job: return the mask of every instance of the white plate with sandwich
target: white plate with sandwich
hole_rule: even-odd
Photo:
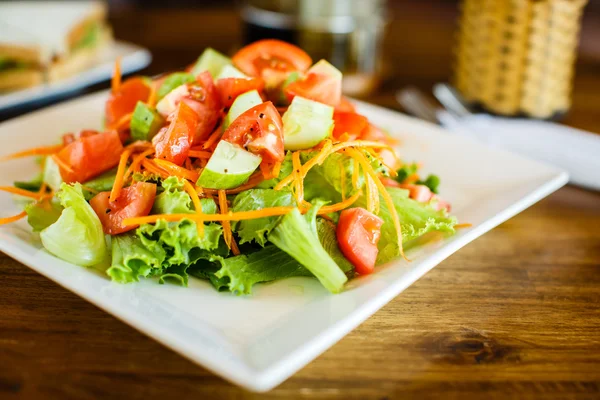
[[[120,57],[122,72],[126,74],[143,68],[151,62],[151,54],[146,49],[130,44],[113,40],[110,27],[106,21],[107,9],[105,3],[98,1],[30,1],[26,2],[0,2],[0,111],[63,95],[110,78],[115,60]]]

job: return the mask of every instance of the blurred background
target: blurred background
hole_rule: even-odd
[[[329,39],[323,36],[301,39],[302,44],[315,59],[325,55],[342,68],[367,72],[346,85],[347,92],[391,108],[399,108],[394,95],[398,89],[411,85],[430,93],[433,84],[450,80],[453,74],[459,14],[459,0],[408,0],[366,1],[359,3],[363,9],[342,10],[341,13],[355,13],[369,16],[355,26],[362,33],[348,44],[340,34],[334,35],[342,40]],[[256,13],[247,13],[248,5],[253,9],[276,9],[285,12],[295,7],[296,1],[175,0],[167,2],[154,0],[109,0],[109,21],[113,26],[115,37],[141,45],[150,49],[154,57],[152,63],[145,73],[152,74],[179,69],[195,60],[205,47],[210,46],[229,55],[246,41],[270,34],[252,25]],[[600,81],[593,78],[600,75],[600,0],[589,0],[583,16],[572,100],[573,106],[563,122],[587,130],[597,129],[596,114],[600,100]],[[306,20],[314,22],[318,19],[312,14],[332,15],[332,0],[321,0],[300,11]],[[282,21],[272,14],[265,17],[272,26],[284,25],[280,30],[275,29],[272,36],[286,37],[285,17]],[[371,82],[370,70],[376,71],[376,79]],[[346,29],[334,24],[334,29]]]

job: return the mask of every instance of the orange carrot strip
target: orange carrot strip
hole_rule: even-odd
[[[124,181],[125,181],[135,172],[139,172],[139,169],[142,162],[149,155],[153,154],[156,151],[152,148],[151,148],[135,156],[126,173],[125,172]]]
[[[281,170],[282,164],[282,162],[277,162],[273,167],[272,174],[274,178],[278,178],[279,175]]]
[[[202,158],[207,159],[211,157],[212,153],[211,153],[207,151],[201,151],[191,150],[188,152],[188,156],[194,158]]]
[[[343,210],[349,207],[362,195],[362,191],[357,191],[356,193],[344,201],[328,206],[324,206],[319,210],[318,215],[326,214]]]
[[[56,154],[53,154],[50,156],[52,159],[60,168],[72,173],[74,172],[71,166],[68,164],[63,160]]]
[[[286,206],[277,207],[267,208],[260,210],[237,212],[234,213],[230,211],[226,214],[204,214],[200,215],[196,214],[170,214],[152,215],[141,217],[128,218],[123,221],[122,225],[125,226],[138,225],[146,223],[154,223],[160,220],[164,220],[168,222],[176,222],[185,219],[189,219],[195,221],[211,222],[224,221],[235,221],[248,220],[274,216],[284,215],[292,211],[296,207]]]
[[[110,128],[118,131],[124,129],[129,128],[129,124],[132,118],[133,112],[131,112],[124,115],[118,120],[110,126]]]
[[[111,192],[109,198],[109,202],[114,202],[119,196],[123,187],[124,183],[124,179],[125,171],[129,157],[133,151],[131,148],[124,150],[120,157],[116,175]]]
[[[458,229],[469,228],[473,226],[471,223],[461,223],[463,224],[458,224],[453,227],[456,229]]]
[[[202,146],[202,148],[206,150],[207,149],[211,148],[218,140],[221,136],[223,132],[222,131],[222,126],[219,126],[210,136],[207,140]]]
[[[195,182],[197,181],[199,176],[196,171],[188,170],[173,163],[162,159],[155,158],[153,161],[159,167],[164,170],[168,172],[169,174]]]
[[[42,194],[10,186],[0,186],[0,191],[4,191],[13,194],[35,199],[39,199],[45,196]]]
[[[200,200],[197,193],[195,189],[189,181],[184,180],[184,189],[191,199],[195,209],[196,213],[202,215],[202,208]],[[196,222],[197,232],[200,237],[204,236],[204,222]]]
[[[239,255],[240,253],[232,233],[230,221],[222,221],[222,224],[224,232],[224,237],[225,241],[228,246],[232,251],[234,255]],[[228,211],[228,206],[227,201],[226,194],[225,190],[219,190],[218,192],[219,206],[221,214],[226,214]]]
[[[298,205],[302,205],[304,198],[304,191],[303,182],[301,176],[301,171],[302,165],[300,159],[300,153],[301,152],[297,151],[292,154],[293,172],[294,177],[295,175],[294,182],[295,189],[294,194]]]
[[[0,225],[2,225],[14,222],[19,220],[27,216],[27,212],[23,211],[22,212],[16,215],[9,217],[0,218]]]
[[[340,143],[336,143],[331,149],[331,153],[337,152],[343,149],[350,147],[358,147],[381,148],[385,148],[389,149],[393,151],[393,148],[387,144],[371,141],[355,140],[357,141],[352,141]]]
[[[50,155],[56,153],[61,150],[64,146],[61,144],[59,145],[43,146],[30,149],[11,154],[0,158],[2,161],[19,158],[31,156],[42,155]]]
[[[152,160],[145,159],[143,160],[142,161],[142,165],[145,169],[153,174],[157,175],[164,179],[168,178],[169,174],[165,171],[160,168],[153,163]]]
[[[115,61],[114,69],[112,78],[111,83],[111,89],[113,93],[117,92],[119,89],[121,85],[121,59],[119,56]]]

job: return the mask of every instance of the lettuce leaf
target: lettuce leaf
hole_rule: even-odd
[[[63,208],[58,220],[40,232],[41,241],[46,249],[51,253],[64,260],[80,266],[92,266],[103,261],[107,253],[106,245],[101,223],[96,214],[84,198],[80,184],[70,185],[63,183],[57,195]]]
[[[269,241],[294,258],[316,276],[319,280],[330,292],[337,293],[341,291],[348,278],[323,247],[320,242],[318,237],[316,223],[316,215],[321,205],[320,203],[314,205],[304,217],[297,208],[283,217],[280,222],[271,232],[268,237]]]
[[[291,191],[285,190],[276,191],[272,189],[252,189],[241,193],[235,197],[232,207],[233,212],[256,210],[272,207],[285,206],[295,206],[295,200]],[[268,217],[251,220],[240,221],[233,224],[232,228],[238,235],[240,239],[239,244],[249,243],[254,241],[264,248],[267,241],[267,236],[279,221],[282,217],[276,216],[274,217]]]
[[[177,214],[194,213],[194,208],[190,196],[183,190],[184,182],[175,176],[172,176],[162,181],[163,192],[156,196],[152,210],[152,214]],[[216,203],[210,199],[200,199],[203,213],[209,214],[213,214],[217,212]]]
[[[26,205],[24,210],[27,214],[27,221],[32,228],[33,232],[40,232],[56,222],[60,218],[63,208],[57,198],[53,196],[52,200],[40,202],[32,202]]]
[[[44,174],[40,173],[38,175],[29,181],[15,181],[14,184],[15,187],[26,190],[35,192],[39,191],[43,182],[43,175]]]
[[[449,216],[445,210],[436,211],[431,205],[420,203],[409,198],[406,190],[395,188],[386,188],[393,200],[400,222],[402,230],[402,237],[403,245],[427,233],[434,231],[438,231],[450,234],[455,233],[454,225],[457,223],[456,218]],[[385,263],[401,255],[397,243],[397,237],[390,212],[382,198],[379,216],[385,221],[382,226],[381,237],[378,246],[380,251],[377,260],[377,264]],[[363,195],[357,202],[357,206],[366,207],[366,200]]]
[[[325,250],[337,264],[344,273],[345,273],[350,277],[354,275],[354,267],[344,256],[339,248],[336,233],[335,226],[331,223],[322,218],[317,218],[316,225],[318,236],[321,244]]]
[[[106,272],[114,281],[121,283],[138,282],[140,277],[147,277],[151,275],[153,271],[160,271],[162,268],[162,261],[160,257],[148,250],[139,238],[132,232],[112,237],[112,261],[111,265]]]
[[[269,245],[258,251],[247,255],[242,255],[218,260],[221,267],[214,275],[218,278],[227,282],[227,288],[232,292],[239,294],[250,294],[253,285],[260,282],[267,282],[297,276],[312,276],[312,273],[293,258],[275,246]]]

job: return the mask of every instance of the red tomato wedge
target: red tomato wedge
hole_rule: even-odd
[[[122,190],[120,196],[113,202],[109,202],[110,192],[102,192],[98,194],[90,200],[90,204],[98,216],[102,224],[104,232],[111,235],[116,235],[137,228],[137,225],[122,227],[122,221],[127,218],[139,217],[148,215],[153,207],[156,194],[156,185],[152,183],[142,182],[138,182]]]
[[[377,216],[369,212],[363,208],[358,207],[344,210],[341,212],[336,231],[337,238],[340,249],[346,258],[355,266],[356,272],[362,275],[371,273],[375,265],[378,253],[377,245],[381,235],[381,227],[384,221]]]
[[[124,149],[118,134],[115,130],[108,132],[83,136],[64,147],[57,155],[61,161],[70,167],[71,171],[60,168],[61,177],[66,183],[78,182],[83,183],[92,178],[112,168],[118,164],[120,156]]]
[[[280,115],[272,102],[266,102],[256,106],[245,112],[237,118],[235,120],[224,133],[222,139],[234,144],[238,145],[257,155],[261,156],[264,164],[279,162],[285,158],[283,138],[283,123]]]
[[[351,103],[347,97],[343,96],[342,96],[338,105],[336,106],[335,111],[338,112],[351,112],[355,113],[356,109],[352,103]]]
[[[340,103],[342,83],[340,79],[321,73],[309,72],[305,78],[291,83],[285,89],[285,94],[290,102],[295,96],[299,96],[335,107]]]
[[[260,78],[225,78],[217,80],[216,85],[219,93],[222,106],[227,108],[231,106],[237,97],[242,94],[252,90],[257,90],[260,94],[264,89],[264,81]]]
[[[274,87],[279,85],[286,79],[290,72],[297,71],[304,72],[312,65],[312,60],[308,54],[298,47],[283,41],[271,39],[266,39],[255,42],[240,49],[232,58],[234,64],[242,71],[248,75],[255,77],[260,77],[264,79],[268,87]]]
[[[213,132],[221,114],[221,104],[219,94],[216,86],[209,72],[206,71],[198,75],[195,82],[187,84],[189,95],[181,100],[198,114],[198,121],[196,126],[195,133],[192,137],[192,141],[195,143],[208,137]]]
[[[361,136],[361,133],[368,127],[369,123],[367,118],[353,112],[335,112],[333,117],[334,121],[333,137],[336,139],[340,138],[343,134],[348,133],[348,140],[354,140]]]
[[[161,129],[152,140],[153,145],[156,151],[155,156],[157,158],[169,161],[180,166],[185,162],[195,133],[199,122],[199,116],[185,101],[181,101],[172,115],[172,119],[170,125]]]
[[[105,106],[106,122],[106,126],[110,126],[114,124],[127,114],[133,112],[138,101],[146,101],[150,94],[151,90],[146,80],[140,77],[134,77],[125,81],[120,87],[117,92],[111,93],[107,101]]]

